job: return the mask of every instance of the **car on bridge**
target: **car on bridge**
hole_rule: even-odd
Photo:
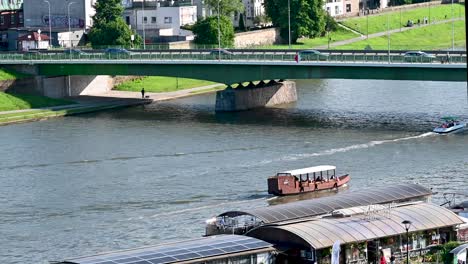
[[[75,49],[65,49],[63,53],[74,58],[79,58],[89,56],[89,54],[82,51],[83,50]]]
[[[329,55],[325,53],[323,53],[317,50],[302,50],[298,52],[297,57],[297,62],[302,61],[323,61],[328,60]]]
[[[215,48],[217,49],[210,50],[209,55],[210,53],[210,56],[217,58],[215,59],[223,58],[228,59],[230,58],[235,54],[225,49],[221,49]]]
[[[436,60],[437,59],[435,55],[426,53],[427,52],[419,51],[409,51],[404,54],[404,61],[407,62],[417,62],[421,63],[422,62],[432,62]]]
[[[107,58],[112,59],[130,58],[131,56],[131,52],[123,48],[108,48],[104,51]]]

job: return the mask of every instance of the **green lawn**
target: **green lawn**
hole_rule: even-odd
[[[452,23],[446,23],[426,27],[416,28],[416,29],[393,34],[390,37],[390,48],[393,50],[425,50],[444,49],[452,47]],[[374,38],[353,43],[346,45],[335,47],[337,49],[353,49],[362,50],[369,44],[373,50],[386,50],[388,47],[388,40],[386,36],[381,36],[383,37]],[[466,39],[464,21],[456,21],[455,24],[455,47],[461,47],[465,46],[465,37]]]
[[[10,94],[5,93],[0,91],[0,111],[5,111],[27,109],[53,106],[56,106],[69,104],[73,104],[75,102],[65,100],[49,98],[48,97],[28,95]]]
[[[186,89],[216,84],[216,83],[210,81],[200,80],[182,78],[168,77],[151,76],[147,77],[144,77],[140,79],[123,83],[113,88],[116,90],[129,91],[140,91],[144,87],[146,92],[168,92]]]
[[[0,81],[7,80],[12,80],[26,77],[27,75],[12,71],[0,68]]]
[[[363,16],[355,18],[346,19],[340,23],[357,31],[365,35],[380,32],[387,31],[387,16],[389,19],[389,30],[396,29],[405,26],[408,20],[412,20],[416,24],[419,18],[422,24],[424,17],[430,18],[431,22],[449,19],[451,18],[451,7],[450,3],[445,5],[432,6],[429,8],[428,6],[424,7],[404,10],[401,11],[401,18],[400,15],[400,11],[389,12],[376,15]],[[464,6],[459,4],[453,4],[454,16],[456,18],[464,17]]]
[[[305,49],[314,48],[320,46],[324,46],[328,44],[328,40],[327,36],[323,36],[325,37],[320,37],[312,39],[307,38],[299,39],[297,44],[293,44],[291,48],[294,49]],[[360,36],[350,31],[345,29],[340,28],[336,31],[330,33],[331,43],[343,40],[359,37]],[[273,45],[263,46],[259,48],[272,49],[288,49],[288,44],[284,45]]]

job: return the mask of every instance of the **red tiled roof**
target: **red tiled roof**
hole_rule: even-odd
[[[17,39],[20,41],[25,41],[29,40],[34,41],[38,41],[39,39],[39,33],[35,32],[33,32],[22,36]],[[49,36],[42,34],[40,34],[40,37],[41,41],[46,41],[50,39]],[[31,37],[28,37],[29,36]]]

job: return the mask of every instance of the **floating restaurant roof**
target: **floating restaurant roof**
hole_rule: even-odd
[[[248,215],[256,217],[265,224],[291,220],[309,217],[326,214],[339,209],[376,204],[381,204],[401,201],[405,201],[431,195],[433,191],[417,184],[400,184],[378,188],[364,189],[359,191],[342,193],[332,196],[294,202],[242,211],[228,211],[218,216],[223,216],[234,217],[242,215]]]
[[[412,222],[409,232],[420,231],[453,226],[464,222],[455,214],[449,210],[437,205],[426,203],[415,204],[393,208],[386,212],[370,216],[363,214],[347,217],[336,218],[330,217],[316,219],[288,224],[269,225],[260,227],[251,231],[247,235],[261,239],[268,240],[275,233],[274,240],[280,244],[282,242],[277,239],[287,241],[293,240],[298,241],[298,239],[304,241],[314,248],[318,249],[330,247],[339,239],[343,244],[365,241],[402,234],[406,232],[405,228],[402,222],[407,219]]]
[[[92,256],[69,259],[61,262],[55,262],[58,264],[146,264],[172,263],[176,263],[180,262],[189,263],[201,261],[208,258],[212,259],[218,257],[228,254],[240,254],[250,252],[264,252],[274,250],[272,244],[250,237],[235,235],[220,235],[215,236],[155,246],[151,246],[134,249],[104,253]]]
[[[311,167],[293,170],[292,170],[281,172],[280,173],[284,174],[299,175],[317,172],[332,170],[336,170],[336,166],[326,165],[321,165],[319,166]]]

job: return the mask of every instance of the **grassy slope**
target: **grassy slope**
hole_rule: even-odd
[[[418,28],[400,33],[395,33],[390,36],[390,48],[393,50],[426,50],[448,48],[452,46],[452,23],[446,23],[444,24],[434,25],[426,27]],[[375,50],[386,50],[388,47],[388,41],[386,36],[381,36],[383,37],[374,38],[336,47],[336,49],[352,49],[363,50],[368,44]],[[457,47],[464,46],[464,42],[466,37],[465,32],[464,21],[457,21],[455,24],[455,46]]]
[[[12,80],[26,77],[27,75],[19,73],[12,71],[7,70],[0,68],[0,81],[7,80]]]
[[[371,15],[367,17],[363,16],[363,17],[352,18],[342,21],[342,24],[366,35],[368,30],[369,34],[380,32],[387,31],[387,16],[389,15],[389,29],[397,29],[405,26],[408,20],[412,20],[415,24],[419,18],[422,23],[424,17],[429,18],[429,7],[423,7],[421,8],[410,9],[401,11],[401,24],[400,21],[400,11],[396,11],[389,13],[383,13],[378,15]],[[430,6],[430,13],[431,21],[435,21],[446,20],[445,17],[447,14],[447,19],[451,19],[451,5]],[[464,6],[459,4],[454,4],[454,17],[459,18],[464,16]]]
[[[148,77],[144,77],[140,79],[123,83],[119,85],[114,88],[115,90],[132,91],[140,91],[144,87],[146,92],[167,92],[180,90],[216,84],[216,83],[208,81],[182,78],[178,78],[178,87],[177,84],[177,78],[173,77],[168,77],[150,76]]]
[[[52,106],[56,106],[70,104],[74,103],[71,101],[56,99],[46,97],[38,96],[27,95],[7,94],[0,91],[0,111],[5,111],[25,109],[45,107]]]
[[[304,49],[313,48],[319,46],[328,45],[328,40],[327,36],[323,36],[325,37],[320,37],[312,39],[305,38],[303,39],[299,39],[297,44],[293,44],[292,47],[294,49]],[[331,43],[338,41],[359,37],[359,35],[347,30],[341,28],[334,32],[330,33]],[[288,49],[288,45],[270,45],[266,46],[262,46],[261,48],[270,49]]]

